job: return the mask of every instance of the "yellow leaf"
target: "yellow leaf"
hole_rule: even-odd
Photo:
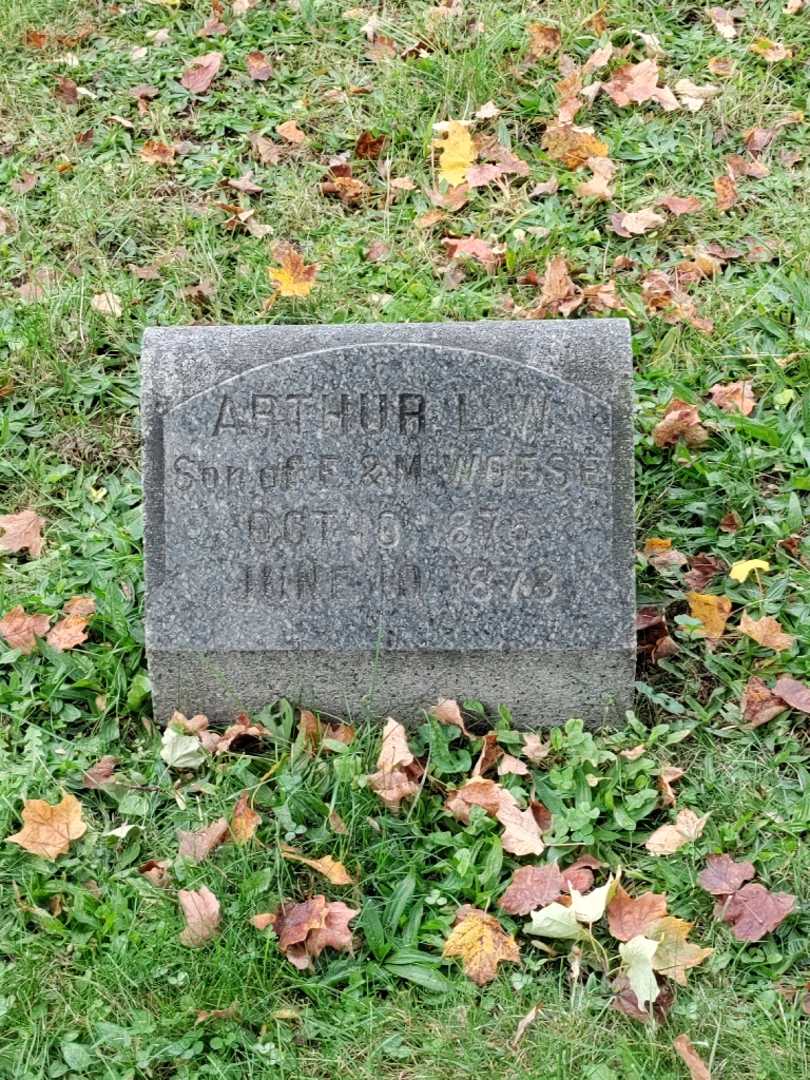
[[[718,641],[723,635],[727,621],[731,611],[731,601],[724,596],[694,592],[688,592],[687,597],[690,608],[690,614],[703,624],[705,635],[710,641]]]
[[[298,854],[295,850],[288,848],[282,848],[282,856],[287,860],[304,864],[322,874],[332,885],[343,885],[354,884],[354,880],[348,873],[344,865],[328,855],[318,859],[311,859]]]
[[[766,616],[754,621],[744,610],[741,617],[739,629],[742,633],[750,637],[763,647],[770,648],[777,652],[789,650],[794,644],[794,638],[783,631],[781,625],[774,617]]]
[[[22,809],[23,828],[16,834],[7,838],[7,842],[15,843],[31,853],[52,860],[68,852],[71,841],[80,838],[88,828],[82,819],[82,807],[77,798],[71,794],[66,794],[58,804],[52,805],[43,800],[27,800]]]
[[[229,828],[231,839],[238,845],[244,845],[251,840],[262,821],[261,815],[256,812],[250,804],[248,792],[244,791],[240,796],[235,805]]]
[[[502,961],[519,963],[520,957],[519,948],[514,938],[505,932],[496,918],[472,906],[464,905],[458,912],[455,925],[445,943],[442,956],[447,957],[459,956],[462,960],[465,974],[480,987],[496,978],[498,963]]]
[[[474,162],[476,154],[475,145],[466,126],[459,121],[449,120],[447,124],[446,137],[435,140],[433,145],[439,150],[439,176],[451,186],[456,186],[467,181],[467,172]]]
[[[318,267],[314,265],[305,265],[301,254],[287,244],[277,255],[281,266],[277,267],[268,268],[268,277],[276,284],[279,295],[287,297],[307,297],[313,287]]]
[[[542,139],[541,145],[552,159],[560,161],[570,169],[577,169],[585,165],[589,158],[600,158],[608,156],[609,147],[589,131],[571,124],[552,123],[547,127]]]
[[[733,579],[739,582],[744,582],[752,571],[756,570],[769,571],[770,567],[767,561],[760,559],[753,559],[735,562],[731,567],[729,571],[729,576]]]
[[[681,985],[687,985],[687,969],[699,965],[715,951],[711,948],[703,948],[686,940],[693,924],[674,916],[663,916],[644,930],[647,937],[658,942],[658,946],[652,961],[653,969],[666,977],[671,978]]]

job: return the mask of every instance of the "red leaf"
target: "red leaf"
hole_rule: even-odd
[[[643,935],[652,922],[667,915],[667,895],[654,893],[649,891],[636,898],[631,897],[620,885],[607,908],[608,921],[610,932],[617,940],[625,942],[638,935]]]
[[[726,854],[708,856],[705,869],[698,875],[698,882],[703,889],[713,895],[723,896],[735,893],[749,879],[754,877],[755,871],[753,865],[749,862],[735,862]]]
[[[525,915],[531,911],[556,901],[563,891],[563,878],[557,863],[550,863],[543,866],[524,866],[516,870],[508,887],[498,902],[498,906],[508,914]]]
[[[757,941],[778,927],[785,918],[794,910],[796,899],[793,895],[785,893],[772,893],[759,883],[749,883],[729,897],[725,904],[718,905],[717,913],[722,920],[731,926],[735,938],[740,941]]]
[[[182,86],[191,92],[200,94],[207,91],[218,72],[223,58],[221,52],[210,52],[195,59],[182,75],[181,82]]]
[[[774,693],[792,708],[805,713],[810,713],[810,687],[789,676],[780,676],[775,684]]]

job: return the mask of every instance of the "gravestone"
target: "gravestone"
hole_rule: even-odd
[[[405,720],[441,697],[474,698],[493,708],[506,703],[519,726],[553,725],[575,715],[592,724],[618,721],[631,703],[634,655],[632,408],[629,332],[626,320],[598,320],[422,325],[210,327],[148,330],[144,341],[142,406],[145,448],[147,646],[156,717],[162,721],[176,708],[222,721],[283,696],[333,714],[392,713]]]

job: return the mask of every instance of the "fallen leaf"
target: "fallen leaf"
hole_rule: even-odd
[[[665,538],[649,537],[645,542],[642,553],[652,566],[662,574],[666,573],[671,570],[676,570],[688,562],[687,557],[677,550],[673,548],[671,539]]]
[[[585,77],[602,68],[610,61],[613,56],[615,50],[612,44],[608,43],[606,45],[596,48],[593,53],[589,56],[582,68],[582,75]]]
[[[320,873],[333,885],[347,885],[356,883],[343,864],[335,860],[329,855],[316,859],[304,857],[292,849],[282,848],[282,856],[289,861],[301,863]]]
[[[0,634],[7,642],[12,649],[18,649],[22,655],[30,655],[36,647],[36,636],[44,636],[47,632],[50,620],[48,616],[43,614],[34,615],[26,613],[20,604],[5,614],[0,623]]]
[[[475,118],[481,120],[486,120],[493,119],[500,115],[501,110],[495,105],[494,101],[490,100],[474,112]]]
[[[726,163],[729,175],[733,182],[742,177],[761,179],[770,175],[770,169],[762,161],[749,160],[737,154],[733,154],[726,157]]]
[[[306,265],[301,254],[289,245],[284,245],[274,255],[281,264],[278,268],[270,267],[267,272],[271,281],[275,283],[279,296],[300,298],[308,296],[314,285],[318,268],[316,264]]]
[[[508,754],[503,754],[500,758],[498,763],[497,770],[499,776],[508,775],[529,775],[529,769],[526,764],[513,756]]]
[[[744,721],[753,729],[768,722],[776,716],[785,711],[786,703],[784,699],[774,691],[771,691],[760,677],[752,676],[749,680],[743,693],[740,707]]]
[[[583,290],[583,297],[589,310],[596,313],[625,308],[626,306],[617,292],[616,284],[614,279],[604,283],[591,286],[586,286]]]
[[[433,141],[433,145],[439,152],[439,177],[451,186],[459,185],[467,181],[467,173],[477,157],[475,145],[466,125],[458,121],[450,120],[445,125],[443,136]]]
[[[114,318],[120,318],[123,310],[120,298],[118,295],[110,291],[107,291],[93,295],[91,299],[91,308],[100,314],[110,316]]]
[[[532,1007],[521,1019],[518,1023],[510,1046],[514,1049],[519,1044],[529,1026],[535,1022],[541,1012],[541,1007],[539,1004]]]
[[[737,28],[735,24],[735,18],[742,18],[742,13],[740,8],[736,8],[731,10],[716,6],[708,9],[707,14],[711,21],[717,33],[726,40],[733,40],[737,34]]]
[[[7,842],[14,843],[31,853],[53,861],[60,855],[68,852],[71,842],[79,838],[86,832],[87,826],[82,819],[82,808],[78,799],[72,794],[65,794],[58,804],[50,804],[42,799],[25,800],[21,813],[23,828],[17,833],[7,838]]]
[[[279,947],[289,961],[300,970],[306,970],[312,967],[312,959],[316,957],[328,946],[340,951],[352,951],[352,936],[348,924],[359,912],[349,908],[341,902],[327,902],[322,894],[300,903],[282,906],[275,915],[255,915],[251,921],[260,929],[272,924],[279,940]]]
[[[143,876],[149,880],[152,885],[158,888],[166,888],[170,885],[169,869],[171,865],[170,860],[157,860],[151,859],[138,867],[138,872]]]
[[[675,793],[671,785],[685,775],[684,770],[678,767],[670,766],[663,766],[659,774],[658,781],[658,787],[662,796],[661,801],[663,806],[676,806],[676,798]]]
[[[457,912],[455,924],[445,943],[442,954],[446,958],[457,956],[461,958],[465,974],[480,987],[496,978],[498,963],[503,962],[520,963],[519,948],[514,938],[505,932],[496,918],[470,905],[465,905]]]
[[[54,90],[54,97],[58,100],[67,105],[74,105],[78,104],[79,92],[78,87],[75,81],[65,76],[56,75],[56,86]]]
[[[645,843],[645,848],[652,854],[658,856],[670,855],[676,852],[687,843],[692,842],[700,837],[702,833],[709,815],[705,815],[699,818],[691,809],[685,809],[678,812],[675,823],[663,825],[652,833]]]
[[[736,65],[733,59],[726,57],[711,57],[708,61],[707,66],[710,73],[716,77],[727,79],[733,77],[736,72]]]
[[[226,182],[228,187],[246,194],[257,194],[262,192],[263,188],[254,182],[252,170],[249,170],[237,179],[229,178]]]
[[[262,821],[262,817],[250,804],[248,792],[244,791],[237,800],[232,813],[229,829],[231,840],[238,845],[247,844],[254,836],[258,827]]]
[[[673,916],[664,916],[646,930],[647,937],[658,942],[658,947],[652,960],[653,969],[659,974],[672,979],[680,985],[687,986],[687,970],[700,965],[715,951],[711,948],[704,948],[686,940],[693,924]]]
[[[717,96],[720,92],[719,88],[708,84],[699,86],[689,79],[681,79],[674,85],[674,90],[682,105],[690,112],[698,112],[706,102]]]
[[[590,157],[586,163],[593,173],[592,179],[581,183],[575,189],[578,197],[583,198],[590,197],[600,200],[607,201],[613,198],[613,191],[610,184],[616,172],[616,165],[609,157]]]
[[[810,687],[789,676],[781,676],[777,679],[774,689],[774,693],[788,705],[795,710],[810,714]]]
[[[431,707],[430,714],[436,718],[441,723],[459,728],[466,737],[472,737],[466,728],[459,704],[455,699],[441,698],[436,705]]]
[[[521,810],[513,796],[507,790],[501,790],[499,805],[495,815],[498,820],[504,827],[501,840],[504,851],[520,856],[541,854],[544,849],[540,827],[531,809]]]
[[[49,645],[59,651],[69,650],[84,642],[87,638],[86,628],[89,617],[76,614],[69,614],[57,622],[47,635],[46,639]]]
[[[532,198],[553,195],[558,191],[559,186],[559,182],[556,176],[552,176],[549,180],[535,185],[529,193],[529,197]]]
[[[207,756],[200,739],[195,735],[185,735],[170,724],[163,733],[160,755],[162,759],[170,768],[183,769],[195,769],[204,763]]]
[[[785,893],[772,893],[759,883],[748,883],[731,896],[716,909],[719,917],[730,926],[736,939],[740,941],[757,941],[778,927],[782,922],[795,908],[796,899],[793,895]]]
[[[543,740],[540,735],[533,733],[523,733],[523,744],[521,750],[522,754],[533,764],[539,764],[549,756],[551,749],[550,743]]]
[[[266,81],[272,76],[273,72],[272,66],[263,52],[256,50],[250,52],[246,55],[245,60],[247,71],[250,78],[255,81]]]
[[[218,933],[220,921],[220,905],[218,899],[204,884],[199,890],[178,890],[178,900],[186,922],[186,926],[179,936],[181,944],[191,947],[201,947]]]
[[[700,422],[697,407],[676,399],[672,399],[665,410],[664,418],[655,427],[653,431],[653,440],[657,446],[662,447],[673,445],[681,438],[690,446],[701,446],[708,437],[708,433]]]
[[[618,887],[621,872],[617,871],[616,876],[610,875],[606,884],[583,895],[576,887],[570,886],[571,906],[578,921],[591,925],[602,918],[609,903],[615,894]]]
[[[268,737],[270,733],[263,725],[252,723],[248,715],[243,713],[238,715],[235,722],[228,726],[212,747],[217,756],[227,752],[238,752],[241,744],[251,745],[252,741]]]
[[[740,632],[751,638],[763,647],[772,649],[777,652],[790,650],[795,642],[794,637],[784,632],[780,624],[775,618],[768,616],[755,620],[750,617],[747,611],[743,611],[739,626]]]
[[[651,100],[655,101],[667,111],[673,111],[679,108],[679,104],[673,92],[667,87],[658,86],[659,71],[656,60],[651,58],[635,64],[626,65],[614,72],[610,80],[602,84],[602,89],[620,108],[633,104],[642,104]]]
[[[300,146],[308,142],[308,137],[295,120],[291,119],[276,126],[276,132],[289,143]]]
[[[555,52],[559,49],[561,42],[561,35],[559,29],[545,24],[531,23],[527,28],[530,40],[529,54],[534,59],[539,59]]]
[[[64,606],[64,613],[69,614],[87,616],[92,615],[96,609],[96,603],[94,597],[78,595],[69,599]]]
[[[9,236],[14,234],[18,228],[18,222],[12,213],[4,207],[0,207],[0,236]]]
[[[475,806],[481,806],[489,816],[496,816],[501,803],[502,789],[500,785],[493,780],[480,777],[473,777],[465,782],[460,788],[450,793],[444,806],[456,819],[464,824],[469,822],[470,807]]]
[[[687,598],[690,609],[690,615],[702,623],[704,635],[711,642],[719,641],[723,636],[731,610],[731,600],[726,596],[694,592],[687,592]]]
[[[625,238],[644,234],[656,228],[665,223],[665,219],[650,208],[631,213],[625,212],[619,212],[611,215],[611,227],[614,232]]]
[[[29,171],[23,171],[18,179],[11,181],[10,186],[13,191],[19,195],[25,195],[35,187],[39,179],[38,175]]]
[[[262,164],[269,165],[276,165],[280,161],[283,148],[265,136],[257,133],[250,133],[249,139],[254,155]]]
[[[673,1042],[673,1047],[688,1069],[692,1080],[712,1080],[709,1069],[700,1057],[686,1034],[680,1034]],[[721,9],[712,9],[716,11]]]
[[[531,922],[524,927],[526,933],[558,940],[577,940],[585,936],[587,932],[578,920],[572,907],[557,902],[553,902],[540,910],[531,911]]]
[[[635,993],[630,986],[629,981],[625,975],[619,975],[611,984],[614,991],[614,997],[611,1003],[611,1007],[640,1022],[646,1022],[652,1019],[659,1023],[663,1023],[666,1019],[675,999],[675,992],[673,984],[665,981],[659,984],[659,993],[649,1009],[640,1007]]]
[[[647,892],[636,898],[631,897],[620,885],[607,908],[609,930],[613,937],[621,941],[628,941],[635,936],[645,934],[651,924],[666,915],[667,905],[667,895]]]
[[[0,516],[0,529],[4,530],[0,541],[0,550],[12,553],[27,550],[31,558],[36,558],[40,556],[44,543],[41,531],[45,521],[34,510],[23,510],[18,513]]]
[[[139,152],[140,158],[150,164],[161,165],[167,165],[173,163],[176,153],[176,148],[158,140],[150,139],[144,143]]]
[[[516,870],[508,887],[498,902],[498,906],[507,913],[513,915],[527,915],[532,911],[557,901],[563,891],[563,879],[557,863],[553,862],[542,866],[523,866]]]
[[[370,160],[377,160],[380,156],[385,146],[387,139],[386,135],[375,136],[369,131],[363,131],[358,137],[355,144],[355,156],[361,159]]]
[[[197,1010],[195,1021],[195,1026],[212,1019],[234,1019],[238,1014],[238,1007],[234,1004],[226,1008],[210,1010]]]
[[[209,88],[213,80],[219,71],[223,57],[223,53],[214,51],[203,55],[193,60],[190,65],[185,71],[181,79],[181,85],[190,92],[198,94],[205,93]]]
[[[729,176],[724,175],[715,178],[713,182],[716,199],[716,206],[719,211],[726,211],[732,208],[738,202],[738,191],[734,180]]]
[[[730,413],[738,412],[748,416],[753,410],[757,401],[752,390],[752,384],[750,380],[746,380],[723,384],[716,384],[709,389],[713,403],[719,408]]]
[[[497,762],[503,754],[503,750],[497,743],[498,735],[497,731],[490,731],[483,736],[479,756],[473,768],[471,778],[476,778],[485,775]]]
[[[619,945],[619,950],[625,975],[641,1009],[649,1002],[654,1002],[658,996],[659,990],[658,983],[652,965],[653,958],[658,948],[658,943],[640,934]]]
[[[582,304],[583,300],[582,290],[571,279],[564,255],[555,255],[547,262],[542,280],[542,285],[539,303],[531,310],[532,317],[544,318],[550,315],[562,315],[566,317]]]
[[[182,857],[198,863],[206,859],[216,847],[220,846],[227,838],[229,830],[228,822],[223,816],[210,825],[193,831],[177,830],[179,844],[177,853]]]
[[[750,51],[760,56],[769,63],[776,63],[787,59],[791,59],[793,54],[791,49],[782,44],[765,37],[759,37],[748,47]]]
[[[687,214],[696,212],[701,209],[702,205],[701,201],[695,196],[683,196],[671,195],[663,197],[658,200],[658,205],[664,206],[669,212],[678,217]]]
[[[697,877],[698,883],[705,891],[717,896],[729,895],[740,889],[744,882],[754,877],[756,871],[750,862],[736,862],[726,854],[707,856],[706,866]]]
[[[684,583],[693,591],[702,592],[714,578],[726,570],[726,563],[718,557],[707,553],[698,553],[690,558],[690,569],[684,576]]]
[[[564,885],[567,890],[576,889],[579,893],[584,893],[593,887],[594,877],[592,870],[601,868],[605,865],[593,856],[587,854],[580,857],[562,871]]]
[[[477,237],[467,237],[462,239],[444,238],[443,243],[451,259],[457,259],[468,258],[473,259],[480,263],[488,273],[493,273],[503,258],[503,255],[495,250],[491,245]]]
[[[259,913],[251,917],[250,922],[257,930],[263,930],[270,926],[275,926],[276,919],[277,917],[275,913]]]
[[[101,758],[83,774],[83,786],[88,789],[101,790],[112,780],[118,761],[117,757],[106,755]]]
[[[699,314],[694,300],[664,271],[654,270],[648,272],[642,280],[642,299],[647,309],[659,315],[666,323],[675,324],[684,321],[688,323],[701,333],[710,334],[714,327],[712,320]],[[699,424],[690,434],[694,436],[696,446],[699,435],[701,443],[708,437],[705,430]],[[688,408],[685,403],[672,401],[667,411],[678,406]]]
[[[553,160],[561,161],[567,168],[575,170],[586,164],[589,158],[605,158],[608,154],[608,146],[587,129],[570,124],[551,123],[546,129],[541,142],[541,146]]]
[[[418,794],[419,786],[415,780],[406,770],[414,764],[414,759],[407,742],[407,734],[403,725],[391,717],[387,717],[383,732],[381,749],[377,761],[377,772],[368,777],[369,786],[394,810],[398,810],[401,800]]]
[[[377,761],[377,769],[389,772],[396,768],[411,765],[414,759],[407,742],[407,733],[403,725],[392,717],[388,717],[383,730],[381,747]]]

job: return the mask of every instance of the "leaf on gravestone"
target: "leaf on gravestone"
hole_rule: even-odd
[[[213,892],[203,885],[199,890],[178,890],[178,901],[186,921],[186,926],[179,936],[181,944],[195,948],[203,946],[218,933],[220,922],[220,904]]]
[[[438,719],[440,723],[457,727],[462,731],[465,736],[472,737],[466,728],[459,704],[455,699],[441,698],[436,705],[431,707],[430,714]]]
[[[24,510],[18,513],[0,516],[0,527],[3,531],[0,541],[0,550],[11,553],[27,550],[31,558],[36,558],[40,556],[44,542],[41,531],[46,521],[32,510]]]
[[[687,599],[689,603],[690,615],[701,622],[705,636],[710,641],[715,642],[720,640],[724,633],[727,621],[731,612],[731,601],[727,596],[692,592],[687,592]]]
[[[592,158],[604,158],[608,156],[609,147],[587,129],[572,124],[552,123],[547,126],[541,141],[541,146],[553,160],[561,161],[568,169],[575,170],[581,168]]]
[[[714,578],[726,570],[726,563],[719,557],[706,553],[698,553],[690,558],[690,569],[684,576],[684,582],[691,591],[702,592]]]
[[[36,647],[36,636],[44,636],[47,632],[50,620],[49,616],[42,614],[27,614],[20,604],[0,618],[0,634],[7,642],[10,647],[17,650],[24,655],[30,655]]]
[[[272,67],[264,53],[258,50],[248,52],[245,58],[247,70],[250,78],[255,81],[265,81],[269,79],[273,72]]]
[[[498,902],[498,906],[509,915],[527,915],[532,911],[557,901],[563,892],[563,879],[557,863],[553,862],[542,866],[523,866],[516,870],[508,887]]]
[[[547,758],[551,750],[550,742],[545,741],[536,733],[524,734],[521,752],[531,763],[535,765],[539,764]]]
[[[739,412],[746,416],[750,415],[756,404],[756,399],[753,393],[751,380],[741,380],[725,384],[716,384],[709,389],[714,404],[719,408],[730,413]]]
[[[698,884],[706,891],[715,896],[729,895],[735,892],[748,880],[754,877],[755,869],[750,862],[735,862],[728,854],[708,855],[706,865],[697,878]]]
[[[274,256],[280,263],[280,267],[270,267],[267,271],[269,278],[275,285],[279,296],[300,298],[308,296],[314,285],[318,268],[316,264],[306,265],[300,253],[294,249],[291,245],[283,244],[276,249]]]
[[[785,918],[795,909],[796,897],[786,893],[772,893],[759,883],[749,883],[744,886],[717,907],[716,912],[722,920],[731,926],[733,934],[738,941],[757,941],[778,927]]]
[[[713,182],[715,193],[716,208],[722,212],[729,210],[738,202],[738,191],[734,181],[729,175],[723,175],[715,178]]]
[[[635,994],[639,1007],[643,1009],[648,1002],[654,1002],[659,995],[659,987],[652,964],[653,958],[658,948],[658,943],[642,935],[638,935],[618,946],[623,968],[631,988]]]
[[[250,804],[248,791],[243,791],[235,804],[229,827],[231,840],[238,845],[247,844],[253,837],[262,821],[262,817]]]
[[[673,1047],[688,1069],[690,1076],[690,1080],[711,1080],[710,1071],[697,1052],[686,1034],[681,1034],[673,1040]],[[717,11],[722,9],[712,9]]]
[[[667,905],[667,898],[665,894],[659,894],[649,891],[636,898],[632,897],[620,886],[607,908],[609,930],[613,937],[621,941],[627,941],[636,936],[645,934],[651,924],[666,915]]]
[[[577,919],[573,908],[556,902],[552,903],[531,913],[531,922],[525,926],[525,933],[558,940],[577,940],[587,935],[586,931]]]
[[[193,93],[201,94],[206,92],[219,71],[223,57],[223,53],[214,51],[196,58],[185,71],[181,79],[181,84],[184,88]]]
[[[82,643],[87,639],[86,627],[88,622],[88,617],[76,614],[69,614],[56,623],[46,636],[47,643],[59,651],[69,650]]]
[[[699,446],[707,440],[708,432],[700,422],[697,407],[674,398],[666,407],[664,417],[655,427],[653,431],[653,440],[657,446],[664,447],[675,444],[681,438],[690,446]]]
[[[711,948],[704,948],[686,940],[694,924],[672,916],[667,916],[661,918],[647,929],[646,936],[650,939],[658,942],[658,947],[652,960],[653,969],[661,975],[672,979],[680,985],[687,986],[687,969],[701,965],[715,951]]]
[[[355,880],[350,875],[343,864],[337,861],[328,855],[317,859],[308,858],[302,855],[294,849],[283,845],[281,851],[283,858],[289,861],[300,863],[307,866],[321,874],[333,885],[345,885],[354,884]]]
[[[695,196],[682,196],[672,195],[663,197],[658,200],[658,205],[664,206],[669,212],[678,217],[687,214],[694,213],[701,209],[702,205],[701,201]]]
[[[751,638],[763,647],[772,649],[777,652],[790,650],[795,642],[794,637],[784,632],[780,624],[775,618],[768,616],[755,620],[748,615],[747,611],[743,611],[739,626],[740,632]]]
[[[157,860],[151,859],[138,867],[138,872],[150,881],[151,884],[158,888],[166,888],[170,885],[169,869],[171,865],[170,860]]]
[[[223,816],[210,825],[194,831],[176,830],[179,842],[178,854],[182,857],[198,863],[206,859],[214,849],[224,842],[228,836],[229,830],[228,822]]]
[[[115,318],[120,318],[122,314],[123,310],[119,295],[109,291],[92,295],[90,307],[99,314],[106,315]]]
[[[96,603],[93,597],[77,595],[69,599],[64,606],[64,613],[69,614],[88,616],[92,615],[96,609]]]
[[[101,790],[112,780],[119,760],[112,755],[104,755],[83,774],[83,786],[88,789]]]
[[[686,844],[700,838],[709,814],[699,817],[690,809],[685,809],[678,812],[674,824],[663,825],[652,833],[645,843],[645,847],[652,855],[663,856],[673,854]]]
[[[170,768],[181,769],[196,769],[205,762],[207,755],[199,738],[195,735],[187,735],[180,732],[170,725],[164,730],[160,754],[161,758]]]
[[[71,842],[81,837],[88,828],[82,818],[82,808],[78,799],[72,794],[65,794],[58,804],[50,804],[42,799],[26,800],[21,813],[23,828],[17,833],[7,838],[7,842],[16,844],[31,853],[53,861],[61,854],[67,853]]]
[[[795,710],[810,714],[810,687],[789,676],[781,676],[777,679],[774,689],[774,693],[789,706]]]
[[[675,806],[676,802],[676,798],[675,793],[671,785],[685,775],[684,770],[678,767],[672,766],[663,766],[658,777],[658,787],[661,794],[662,806]]]
[[[434,139],[432,144],[439,152],[439,177],[452,187],[462,184],[467,180],[467,175],[476,158],[476,147],[467,127],[464,123],[454,120],[449,120],[438,129],[442,133],[438,139]]]
[[[537,23],[530,23],[527,28],[530,40],[529,53],[533,59],[538,59],[556,52],[559,48],[561,43],[561,34],[559,29],[549,25]]]
[[[529,775],[529,769],[525,762],[521,761],[513,756],[505,753],[500,758],[498,763],[497,770],[499,776],[510,775]]]
[[[578,921],[591,925],[601,919],[605,912],[607,906],[617,890],[621,874],[620,869],[615,876],[611,874],[606,884],[583,895],[574,887],[570,887],[571,906]]]
[[[497,782],[479,776],[475,776],[465,782],[462,787],[450,792],[444,806],[456,819],[464,824],[469,822],[470,810],[471,806],[480,806],[491,816],[496,816],[501,804],[503,789]]]
[[[620,212],[611,215],[611,228],[618,235],[625,238],[642,235],[664,224],[666,219],[649,208],[634,213]]]
[[[464,905],[457,913],[454,927],[445,943],[442,954],[446,958],[457,956],[461,958],[465,974],[480,987],[496,978],[498,963],[503,962],[520,963],[519,948],[514,938],[506,933],[496,918],[475,907]]]
[[[786,709],[786,703],[782,696],[769,689],[764,681],[759,676],[751,676],[744,690],[740,706],[743,719],[752,729],[767,723]]]
[[[545,846],[542,840],[540,826],[531,808],[524,810],[520,809],[514,797],[506,790],[502,789],[498,808],[495,815],[504,828],[501,839],[503,850],[513,855],[538,855],[542,853]]]

